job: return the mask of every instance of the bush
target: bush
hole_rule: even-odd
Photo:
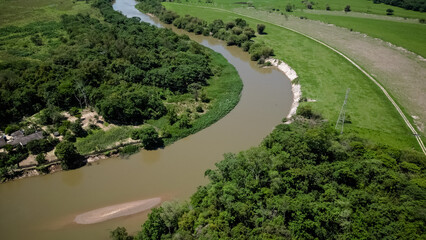
[[[7,126],[5,130],[5,133],[9,135],[14,132],[19,130],[21,128],[16,124],[11,124]]]
[[[205,112],[204,111],[201,105],[199,105],[196,107],[196,111],[199,113]]]
[[[292,12],[293,10],[293,8],[291,4],[289,2],[286,6],[285,10],[287,11],[285,12]]]
[[[38,166],[45,164],[47,161],[45,158],[45,155],[42,153],[41,153],[36,156],[36,160],[38,164]]]
[[[73,134],[69,132],[67,132],[64,137],[64,140],[71,142],[76,142],[76,136]]]
[[[75,116],[80,113],[79,109],[76,107],[72,107],[69,111],[70,115]]]
[[[350,12],[351,11],[350,6],[351,5],[346,5],[344,9],[345,12]]]
[[[71,124],[70,129],[75,135],[77,137],[85,137],[87,136],[87,132],[82,128],[81,123],[80,121],[76,121],[76,122]]]
[[[387,9],[386,12],[387,15],[393,15],[394,11],[393,9]]]
[[[321,117],[318,114],[314,113],[311,106],[309,105],[302,105],[304,106],[299,106],[297,110],[297,114],[306,118],[311,119],[317,119]]]
[[[77,152],[75,147],[72,142],[67,141],[63,141],[56,146],[55,154],[61,162],[64,170],[72,169],[77,168],[83,165],[82,156],[78,153]]]
[[[45,139],[41,139],[39,140],[35,140],[28,142],[26,146],[27,150],[31,152],[32,154],[36,154],[45,153],[52,150],[53,148],[52,144],[47,140]]]
[[[128,145],[124,147],[119,150],[120,155],[125,156],[127,156],[138,152],[140,148],[139,145]]]
[[[165,146],[161,138],[160,140],[158,133],[153,126],[147,126],[140,129],[137,129],[133,131],[131,135],[132,139],[137,140],[135,139],[140,139],[143,147],[148,150],[151,150],[159,148]]]
[[[264,31],[266,27],[264,24],[257,24],[257,32],[260,34],[264,34]]]

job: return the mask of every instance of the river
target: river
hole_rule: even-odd
[[[195,134],[180,140],[163,149],[152,151],[142,151],[127,158],[110,158],[76,170],[58,172],[53,174],[17,180],[0,185],[0,239],[108,239],[109,231],[118,226],[125,226],[131,234],[138,231],[142,222],[146,219],[147,212],[89,225],[81,225],[73,222],[74,218],[82,213],[106,206],[144,199],[160,197],[164,200],[187,200],[190,195],[196,191],[197,186],[207,183],[204,173],[206,169],[213,168],[215,163],[223,159],[223,154],[227,152],[237,152],[259,144],[289,112],[292,101],[291,82],[275,68],[260,68],[249,60],[249,55],[236,47],[227,47],[224,42],[213,38],[188,34],[194,40],[222,54],[237,70],[244,84],[240,102],[228,115],[211,126]],[[117,0],[113,8],[128,16],[137,16],[144,20],[147,16],[135,10],[135,0]]]

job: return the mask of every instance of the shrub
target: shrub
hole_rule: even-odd
[[[80,121],[76,121],[76,122],[71,124],[70,129],[75,135],[77,137],[83,137],[87,136],[87,132],[82,128],[81,123]]]
[[[386,12],[387,15],[393,15],[394,11],[393,9],[387,9]]]
[[[78,153],[77,152],[75,147],[71,142],[67,141],[63,141],[56,146],[55,154],[61,162],[64,170],[73,169],[79,167],[83,165],[82,156]]]
[[[36,156],[36,160],[38,164],[38,166],[45,164],[47,161],[45,158],[45,155],[42,153],[41,153]]]
[[[260,34],[264,34],[264,31],[266,27],[264,24],[257,24],[257,32]]]
[[[199,105],[196,107],[196,111],[199,113],[205,112],[204,111],[201,105]]]
[[[291,4],[289,3],[288,3],[285,8],[286,12],[292,12],[293,10],[293,8]]]
[[[14,132],[19,130],[21,128],[16,124],[11,124],[7,126],[5,130],[5,133],[9,135]]]
[[[72,107],[69,111],[70,115],[75,116],[80,113],[79,109],[76,107]]]
[[[140,139],[143,147],[148,150],[152,150],[163,146],[164,145],[163,141],[159,137],[158,133],[155,129],[155,128],[151,126],[147,126],[140,129],[137,129],[132,132],[132,139]]]
[[[311,106],[309,105],[302,105],[304,106],[299,106],[297,110],[297,114],[306,118],[311,119],[317,119],[321,117],[318,114],[314,113]]]
[[[350,6],[351,5],[346,5],[344,9],[345,12],[350,12],[351,11]]]
[[[52,150],[53,149],[53,145],[47,140],[45,139],[41,139],[39,140],[35,140],[28,142],[26,146],[27,150],[31,152],[33,154],[38,154],[47,152]]]
[[[128,145],[124,147],[119,150],[120,155],[125,156],[133,154],[139,151],[140,148],[139,145]]]

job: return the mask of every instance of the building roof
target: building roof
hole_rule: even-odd
[[[4,137],[0,137],[0,147],[2,147],[6,145],[7,143]]]
[[[12,136],[14,138],[24,137],[24,134],[22,130],[17,130],[19,131],[16,131],[10,134],[10,136]]]
[[[44,138],[43,133],[41,132],[38,132],[31,134],[27,136],[19,137],[15,137],[11,143],[11,145],[19,145],[17,144],[25,145],[29,142],[35,140],[39,140]]]

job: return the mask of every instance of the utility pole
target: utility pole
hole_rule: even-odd
[[[345,115],[345,106],[347,102],[348,97],[350,90],[350,88],[348,88],[346,92],[346,94],[345,99],[340,112],[339,117],[336,123],[335,129],[338,130],[340,125],[340,134],[342,134],[344,129]]]

